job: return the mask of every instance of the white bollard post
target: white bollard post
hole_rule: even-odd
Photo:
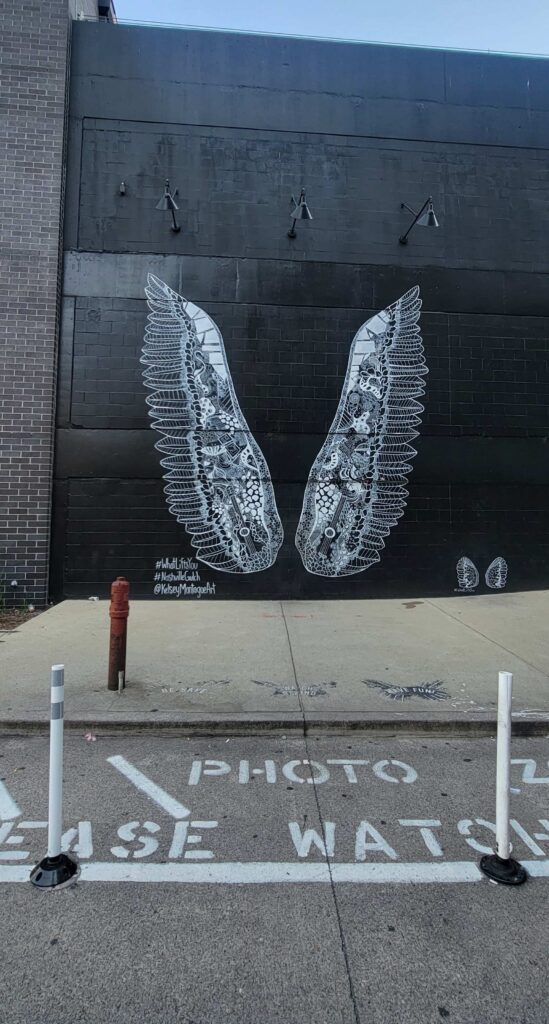
[[[47,855],[31,872],[30,881],[35,885],[42,888],[51,888],[69,880],[78,871],[78,864],[74,858],[61,852],[62,820],[63,749],[64,703],[64,665],[54,665],[51,671],[50,700],[50,739],[48,837]]]
[[[58,857],[61,852],[62,818],[62,788],[63,754],[64,700],[64,665],[56,665],[51,668],[50,709],[50,742],[49,787],[48,840],[47,857],[52,858]]]
[[[498,687],[497,749],[496,766],[496,852],[500,859],[508,861],[511,851],[509,836],[509,803],[510,769],[511,712],[512,696],[512,674],[508,672],[499,672]]]
[[[480,863],[481,870],[493,881],[511,885],[521,884],[526,880],[527,874],[523,866],[511,857],[511,846],[509,836],[510,755],[512,720],[512,689],[513,677],[510,672],[500,671],[498,682],[497,750],[496,763],[496,854],[482,856]]]

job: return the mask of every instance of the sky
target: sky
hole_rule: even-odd
[[[205,0],[192,4],[176,0],[113,0],[119,20],[231,29],[236,30],[386,42],[450,48],[488,50],[520,53],[549,54],[549,0],[469,0],[340,0],[336,3],[332,0],[273,0],[269,3],[253,3],[249,0]]]

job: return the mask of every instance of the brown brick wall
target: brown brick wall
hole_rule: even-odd
[[[4,584],[8,603],[43,605],[47,602],[56,373],[61,220],[64,185],[64,144],[67,71],[69,52],[69,22],[67,0],[0,0],[0,473],[0,587]],[[11,590],[11,579],[19,581],[16,591]]]

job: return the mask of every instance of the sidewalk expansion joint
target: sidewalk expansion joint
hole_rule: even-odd
[[[527,660],[523,656],[508,648],[496,640],[439,606],[430,599],[425,599],[425,603],[443,615],[447,617],[462,627],[469,630],[478,636],[489,642],[489,643],[520,661],[525,665],[542,675],[546,676],[545,671],[538,666]]]

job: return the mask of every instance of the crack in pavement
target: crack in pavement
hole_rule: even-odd
[[[286,633],[294,678],[303,724],[303,738],[304,744],[317,812],[324,841],[326,836],[325,824],[319,800],[318,788],[311,767],[312,758],[308,743],[307,724],[302,695],[297,675],[295,662],[287,620],[282,602],[279,602]],[[325,861],[329,875],[331,892],[340,940],[340,944],[349,988],[349,995],[356,1024],[361,1024],[357,998],[350,966],[350,962],[333,875],[332,868],[325,842]]]
[[[481,631],[470,625],[444,609],[433,603],[432,600],[426,599],[425,602],[442,614],[491,643],[493,645],[499,648],[514,657],[521,662],[547,678],[547,673],[536,665],[528,661],[523,657],[512,650],[506,647],[498,641],[488,636]]]

